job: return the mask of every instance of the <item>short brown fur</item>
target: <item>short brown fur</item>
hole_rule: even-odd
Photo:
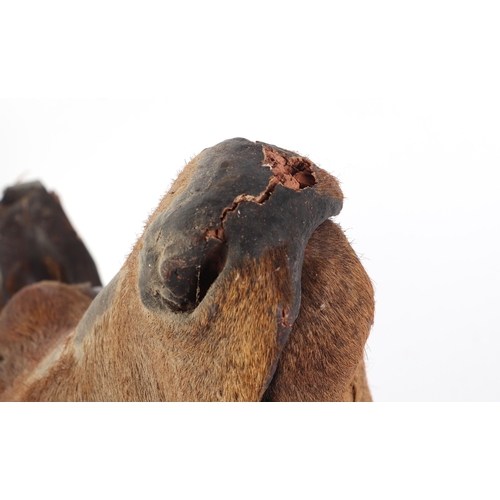
[[[0,315],[0,394],[9,386],[12,380],[32,372],[38,364],[60,340],[66,336],[78,323],[92,301],[94,295],[91,289],[84,285],[69,285],[52,281],[44,281],[24,288],[17,293],[8,303]]]
[[[288,342],[281,356],[278,369],[264,398],[276,401],[371,401],[371,396],[366,379],[363,356],[365,344],[373,321],[374,311],[373,290],[371,282],[340,227],[327,219],[313,234],[307,246],[302,273],[302,294],[300,314],[295,322]]]

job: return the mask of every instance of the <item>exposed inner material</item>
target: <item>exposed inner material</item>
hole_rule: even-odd
[[[264,160],[265,165],[269,165],[274,175],[270,180],[270,184],[266,191],[272,192],[277,184],[281,184],[286,187],[297,191],[306,187],[311,187],[317,183],[313,173],[312,166],[312,162],[306,158],[298,156],[287,156],[266,146],[262,146],[265,156]]]
[[[223,242],[225,241],[224,224],[227,213],[236,210],[238,206],[241,202],[246,201],[262,204],[270,198],[277,185],[283,185],[284,187],[298,191],[307,187],[312,187],[317,183],[312,169],[313,163],[306,158],[298,156],[288,156],[265,145],[263,146],[264,158],[263,167],[269,167],[273,173],[265,190],[257,196],[253,196],[245,194],[238,195],[234,200],[231,206],[224,208],[220,217],[221,223],[221,228],[211,228],[207,230],[205,234],[206,238],[215,238]]]

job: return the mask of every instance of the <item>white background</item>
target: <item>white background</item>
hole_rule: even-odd
[[[185,162],[206,147],[236,135],[268,142],[302,153],[339,178],[347,200],[338,218],[376,285],[376,323],[366,349],[369,379],[375,401],[500,401],[498,169],[500,162],[500,20],[497,2],[273,1],[53,1],[0,0],[0,96],[14,100],[0,100],[0,187],[36,178],[60,194],[66,211],[93,254],[105,283],[118,271],[148,216]],[[27,405],[3,404],[0,413],[2,489],[11,499],[36,497],[233,498],[498,498],[499,404],[458,404],[312,405]]]
[[[499,18],[488,3],[414,4],[414,8],[398,4],[354,3],[348,8],[328,2],[206,3],[101,3],[68,8],[66,3],[33,4],[22,10],[3,6],[0,21],[2,96],[17,98],[0,100],[0,183],[2,188],[21,180],[38,179],[60,195],[65,210],[96,261],[103,281],[107,283],[120,268],[150,213],[184,164],[206,147],[235,136],[268,142],[303,154],[339,178],[346,198],[343,210],[336,220],[344,229],[376,286],[376,322],[366,348],[369,381],[376,401],[500,401],[499,250],[498,170],[500,166]]]

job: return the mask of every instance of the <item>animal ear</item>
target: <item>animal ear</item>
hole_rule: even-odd
[[[0,294],[4,304],[19,290],[29,284],[44,280],[51,280],[72,283],[90,282],[94,286],[101,285],[95,264],[85,246],[69,222],[56,195],[48,193],[40,182],[36,181],[7,188],[0,203],[0,273],[2,277]]]

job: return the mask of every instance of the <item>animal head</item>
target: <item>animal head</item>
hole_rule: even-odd
[[[120,272],[95,299],[77,326],[30,376],[23,399],[92,400],[324,400],[369,399],[363,364],[363,349],[373,318],[373,292],[370,281],[339,227],[328,220],[342,209],[343,196],[336,179],[303,156],[268,144],[235,138],[204,150],[186,166],[146,223],[146,227]],[[363,397],[354,386],[367,388]]]

